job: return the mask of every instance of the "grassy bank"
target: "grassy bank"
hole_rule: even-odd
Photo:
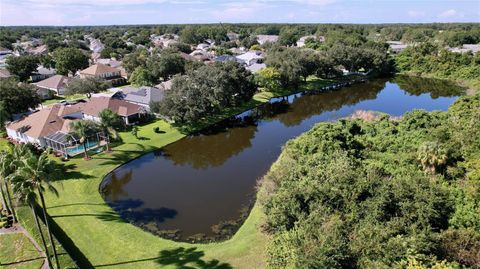
[[[40,254],[35,247],[23,233],[11,233],[9,234],[4,234],[0,235],[0,264],[1,268],[10,269],[37,269],[41,267],[44,261],[43,257]]]
[[[459,85],[467,89],[467,94],[473,95],[476,92],[480,92],[480,79],[456,79],[448,78],[434,74],[423,73],[411,72],[400,72],[402,73],[398,73],[398,75],[402,75],[418,77],[429,78],[444,80],[450,81],[454,81]]]
[[[34,240],[43,248],[41,238],[37,228],[35,222],[33,215],[30,208],[24,206],[17,209],[17,213],[19,220],[20,224],[24,227]],[[75,263],[61,244],[58,240],[54,240],[59,259],[60,266],[63,268],[77,268]],[[52,247],[47,237],[48,235],[46,227],[44,223],[40,222],[43,234],[47,240],[48,247],[52,262],[54,262]],[[57,227],[52,227],[53,230]]]
[[[49,214],[63,232],[67,240],[75,247],[72,254],[82,268],[94,267],[117,268],[177,268],[187,265],[200,268],[217,265],[223,266],[214,268],[227,268],[231,266],[237,268],[264,268],[265,259],[263,255],[266,237],[258,228],[263,217],[261,209],[256,205],[242,227],[231,239],[221,243],[199,244],[178,243],[160,238],[124,221],[105,203],[98,190],[100,182],[107,173],[125,162],[176,141],[185,136],[189,132],[180,131],[164,121],[157,121],[140,127],[137,139],[128,132],[119,133],[124,143],[114,148],[113,152],[94,155],[92,160],[86,161],[78,157],[66,162],[67,171],[62,180],[55,183],[60,195],[59,197],[50,194],[46,196]],[[288,94],[292,90],[285,90],[276,92],[260,92],[248,103],[241,107],[230,109],[219,115],[210,118],[204,123],[193,128],[198,129],[266,102],[271,98]],[[330,82],[312,78],[298,90],[316,89]],[[164,133],[158,134],[152,130],[158,126]]]

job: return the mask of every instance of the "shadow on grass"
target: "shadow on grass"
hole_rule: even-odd
[[[12,266],[17,265],[21,266],[21,263],[31,262],[32,261],[41,260],[46,259],[43,257],[36,257],[38,258],[33,258],[22,260],[11,262],[1,262],[0,265],[5,266]],[[16,268],[18,267],[14,267],[12,268]]]
[[[57,180],[55,181],[60,181],[74,179],[89,179],[93,178],[93,176],[80,172],[78,168],[77,170],[77,165],[72,163],[68,164],[62,163],[56,163],[55,166],[56,176]]]
[[[215,259],[207,261],[201,258],[205,255],[203,251],[198,250],[195,247],[189,248],[180,247],[175,249],[165,250],[161,250],[158,257],[147,258],[135,260],[106,264],[94,265],[95,268],[104,267],[114,267],[120,265],[129,264],[152,261],[162,266],[172,266],[179,269],[229,269],[233,268],[230,264],[221,262]]]
[[[117,213],[108,211],[103,211],[105,212],[95,213],[89,213],[71,214],[57,215],[53,215],[50,217],[54,219],[59,218],[78,217],[95,217],[101,220],[106,221],[125,222]]]
[[[66,204],[62,205],[52,206],[47,207],[47,209],[59,208],[62,207],[79,206],[85,206],[83,205],[92,206],[105,206],[105,204],[103,203],[72,203],[70,204]]]

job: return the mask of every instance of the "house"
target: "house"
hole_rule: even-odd
[[[215,57],[214,61],[218,62],[233,61],[239,61],[235,56],[229,55],[222,55]]]
[[[71,77],[68,77],[60,75],[55,75],[53,76],[38,82],[34,84],[37,88],[42,89],[44,89],[55,92],[56,95],[64,95],[65,91],[66,88],[68,84],[72,79]]]
[[[123,62],[121,61],[119,61],[113,58],[98,58],[95,63],[97,63],[107,65],[112,67],[117,68],[121,66],[122,66]]]
[[[13,52],[10,50],[6,48],[0,47],[0,67],[6,67],[6,60]]]
[[[47,46],[45,45],[41,45],[33,48],[31,48],[27,51],[29,54],[38,55],[46,54],[48,51]]]
[[[196,60],[201,61],[208,61],[212,59],[212,54],[206,51],[202,50],[196,50],[191,53],[190,52],[190,56],[193,56]]]
[[[101,57],[101,54],[99,53],[93,52],[90,57],[94,64],[95,63],[96,63],[98,59],[102,58]]]
[[[245,47],[241,47],[239,48],[233,47],[235,48],[230,48],[229,51],[233,53],[231,54],[237,55],[245,53],[247,51]]]
[[[209,49],[211,45],[206,43],[201,43],[196,46],[196,50],[202,50],[204,51],[208,49],[208,47]]]
[[[46,147],[46,137],[59,132],[68,132],[70,123],[74,120],[81,119],[82,117],[82,110],[85,103],[77,103],[72,105],[66,104],[57,104],[46,107],[36,112],[30,114],[16,121],[10,123],[6,125],[7,134],[9,138],[21,143],[32,143],[42,147]]]
[[[100,78],[107,80],[109,80],[112,84],[113,85],[117,85],[124,84],[126,81],[124,77],[122,77],[121,70],[107,65],[98,63],[98,64],[93,65],[79,72],[80,76],[80,78],[95,77]]]
[[[262,63],[255,63],[251,65],[246,67],[246,69],[252,72],[253,73],[255,73],[265,68],[266,68],[266,64]]]
[[[239,39],[240,35],[237,33],[233,32],[229,32],[226,34],[230,41],[235,41]]]
[[[12,54],[12,50],[2,47],[0,47],[0,55],[5,55]]]
[[[182,58],[188,61],[196,61],[199,59],[195,58],[195,57],[183,52],[181,52],[179,53]]]
[[[296,43],[297,47],[301,47],[305,46],[305,42],[310,39],[312,39],[314,40],[322,43],[325,42],[325,38],[324,36],[308,35],[300,38]]]
[[[236,57],[239,62],[243,63],[247,66],[249,66],[255,63],[259,63],[259,62],[263,61],[264,57],[262,52],[260,51],[249,51],[245,53],[237,56]]]
[[[11,77],[11,75],[9,71],[5,69],[0,69],[0,80],[2,79],[6,79],[10,77]]]
[[[398,53],[402,51],[411,45],[407,44],[402,43],[404,42],[398,41],[388,41],[385,43],[389,44],[390,50],[390,51],[394,53]]]
[[[55,75],[55,69],[51,68],[46,68],[42,66],[37,67],[37,71],[31,74],[30,78],[32,82],[37,82],[43,80],[52,76]]]
[[[478,53],[480,50],[480,44],[463,44],[462,47],[451,48],[447,49],[452,52],[459,53],[465,53],[470,52],[474,54]]]
[[[150,111],[150,104],[153,102],[158,102],[162,100],[164,96],[165,88],[159,88],[153,87],[143,86],[138,88],[134,87],[125,87],[117,91],[113,96],[113,98],[118,98],[126,101],[130,103],[138,105],[144,107],[148,111]]]
[[[126,125],[131,124],[135,122],[143,115],[147,112],[145,108],[139,105],[128,102],[117,98],[106,96],[96,96],[89,99],[91,100],[85,103],[83,110],[83,115],[85,119],[92,120],[100,122],[99,113],[108,108],[119,115],[124,121]]]
[[[278,41],[279,37],[278,35],[257,35],[256,38],[257,38],[257,42],[261,45],[262,45],[268,42],[270,43],[274,43]]]
[[[155,86],[157,88],[165,91],[166,90],[170,90],[172,88],[173,80],[175,79],[171,79],[160,83]]]
[[[96,53],[100,53],[105,47],[102,42],[98,39],[92,38],[94,37],[86,36],[85,36],[88,41],[89,39],[89,48],[92,52]]]
[[[179,36],[175,34],[168,34],[158,35],[152,34],[150,37],[151,40],[156,47],[165,48],[170,46],[176,43],[178,43]]]

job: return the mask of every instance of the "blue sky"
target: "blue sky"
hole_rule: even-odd
[[[480,0],[328,0],[285,0],[281,1],[265,0],[230,0],[225,1],[211,0],[0,0],[0,25],[96,25],[129,24],[197,23],[239,22],[318,23],[368,23],[399,22],[403,23],[414,22],[422,23],[427,22],[480,22]]]

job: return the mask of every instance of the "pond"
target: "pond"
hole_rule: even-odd
[[[186,137],[158,151],[146,154],[116,169],[105,178],[101,186],[102,193],[106,201],[126,220],[162,237],[185,241],[195,241],[209,239],[224,239],[236,231],[248,214],[254,200],[256,183],[267,171],[280,154],[282,146],[289,140],[308,130],[316,123],[335,120],[350,115],[357,110],[373,110],[387,113],[394,116],[399,116],[414,109],[437,110],[446,110],[464,90],[445,81],[401,76],[387,80],[374,80],[335,91],[308,95],[297,94],[282,98],[275,98],[269,103],[241,114],[198,134]]]

